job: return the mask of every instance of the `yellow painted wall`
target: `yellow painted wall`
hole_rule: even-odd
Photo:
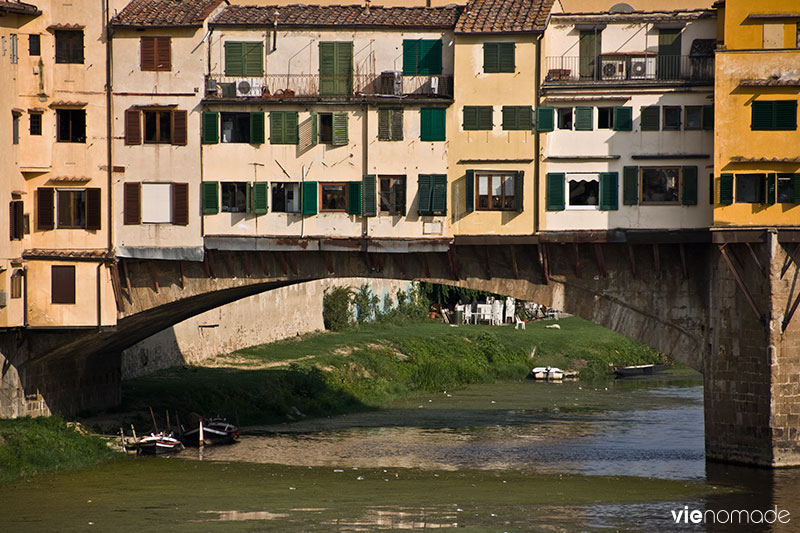
[[[757,3],[747,0],[727,0],[724,11],[724,21],[725,45],[728,50],[757,49],[763,49],[764,24],[783,24],[784,44],[785,48],[796,48],[796,25],[800,20],[800,6],[796,0],[767,0]],[[747,18],[752,14],[793,14],[795,18],[766,19]]]

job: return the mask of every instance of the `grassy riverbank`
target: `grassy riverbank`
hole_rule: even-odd
[[[8,420],[0,420],[0,485],[22,476],[42,472],[49,472],[81,469],[108,459],[116,455],[102,439],[82,433],[75,426],[67,424],[61,417],[55,416],[48,418],[23,418]]]
[[[145,412],[151,405],[156,413],[193,411],[237,417],[242,425],[271,423],[309,416],[326,416],[380,407],[394,398],[470,384],[524,378],[532,366],[548,365],[580,370],[582,378],[591,378],[606,374],[609,364],[635,364],[664,361],[662,355],[650,348],[577,318],[559,320],[561,329],[545,329],[550,322],[531,323],[526,330],[515,330],[511,327],[471,326],[454,327],[436,322],[424,322],[400,326],[389,324],[368,324],[340,333],[319,333],[246,349],[218,357],[199,366],[170,369],[151,376],[131,380],[123,384],[123,412]]]

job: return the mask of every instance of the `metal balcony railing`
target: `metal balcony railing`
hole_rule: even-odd
[[[207,76],[206,96],[210,98],[273,98],[277,99],[300,98],[353,98],[367,96],[434,97],[453,98],[453,76],[404,76],[399,72],[392,71],[380,74],[357,74],[346,76],[323,76],[316,74],[269,74],[261,76],[229,76],[214,74]]]
[[[652,54],[603,54],[599,56],[553,56],[545,58],[545,83],[551,84],[568,83],[634,82],[661,81],[712,81],[714,77],[714,56],[671,56]]]

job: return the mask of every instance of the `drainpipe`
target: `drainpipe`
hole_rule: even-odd
[[[22,269],[23,275],[23,327],[27,328],[29,324],[28,321],[28,289],[27,266]]]
[[[368,152],[369,148],[368,135],[368,127],[369,105],[364,101],[363,106],[362,135],[362,198],[363,196],[363,176],[369,173],[369,163]],[[367,218],[362,211],[362,234],[365,238],[369,238],[369,218]],[[378,188],[378,184],[376,182],[376,189]],[[362,202],[362,210],[363,208],[363,200]]]
[[[107,203],[107,212],[108,220],[107,224],[108,248],[109,253],[113,253],[113,207],[112,203],[113,199],[113,158],[112,154],[113,146],[113,118],[112,95],[112,76],[111,72],[112,64],[112,34],[110,23],[109,0],[105,0],[105,20],[106,54],[106,79],[105,83],[107,122],[106,126],[107,146],[107,180],[108,184]]]
[[[102,285],[101,281],[102,275],[101,275],[103,264],[101,261],[97,266],[97,277],[96,281],[97,289],[97,305],[96,303],[97,311],[97,327],[99,331],[102,327],[102,302],[101,293]]]
[[[540,134],[536,125],[537,129],[534,134],[534,167],[533,171],[534,177],[534,190],[533,195],[534,201],[533,234],[539,233],[539,221],[540,197],[539,193],[540,175]],[[537,36],[535,65],[534,92],[534,98],[537,108],[541,105],[539,91],[541,76],[541,51],[543,32]]]

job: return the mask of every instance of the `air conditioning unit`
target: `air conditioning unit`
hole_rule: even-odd
[[[237,79],[235,83],[236,95],[238,97],[261,97],[264,85],[263,79],[259,78],[243,78],[241,79]]]
[[[615,59],[607,59],[603,58],[601,64],[601,70],[602,80],[626,80],[626,63],[625,59],[613,58]]]
[[[218,91],[218,85],[217,80],[213,79],[207,79],[206,82],[206,94],[211,95],[216,95]]]
[[[635,57],[631,59],[630,66],[629,78],[638,80],[651,79],[655,79],[655,61],[656,57]]]
[[[403,93],[402,71],[382,71],[380,78],[379,94],[401,96]]]

